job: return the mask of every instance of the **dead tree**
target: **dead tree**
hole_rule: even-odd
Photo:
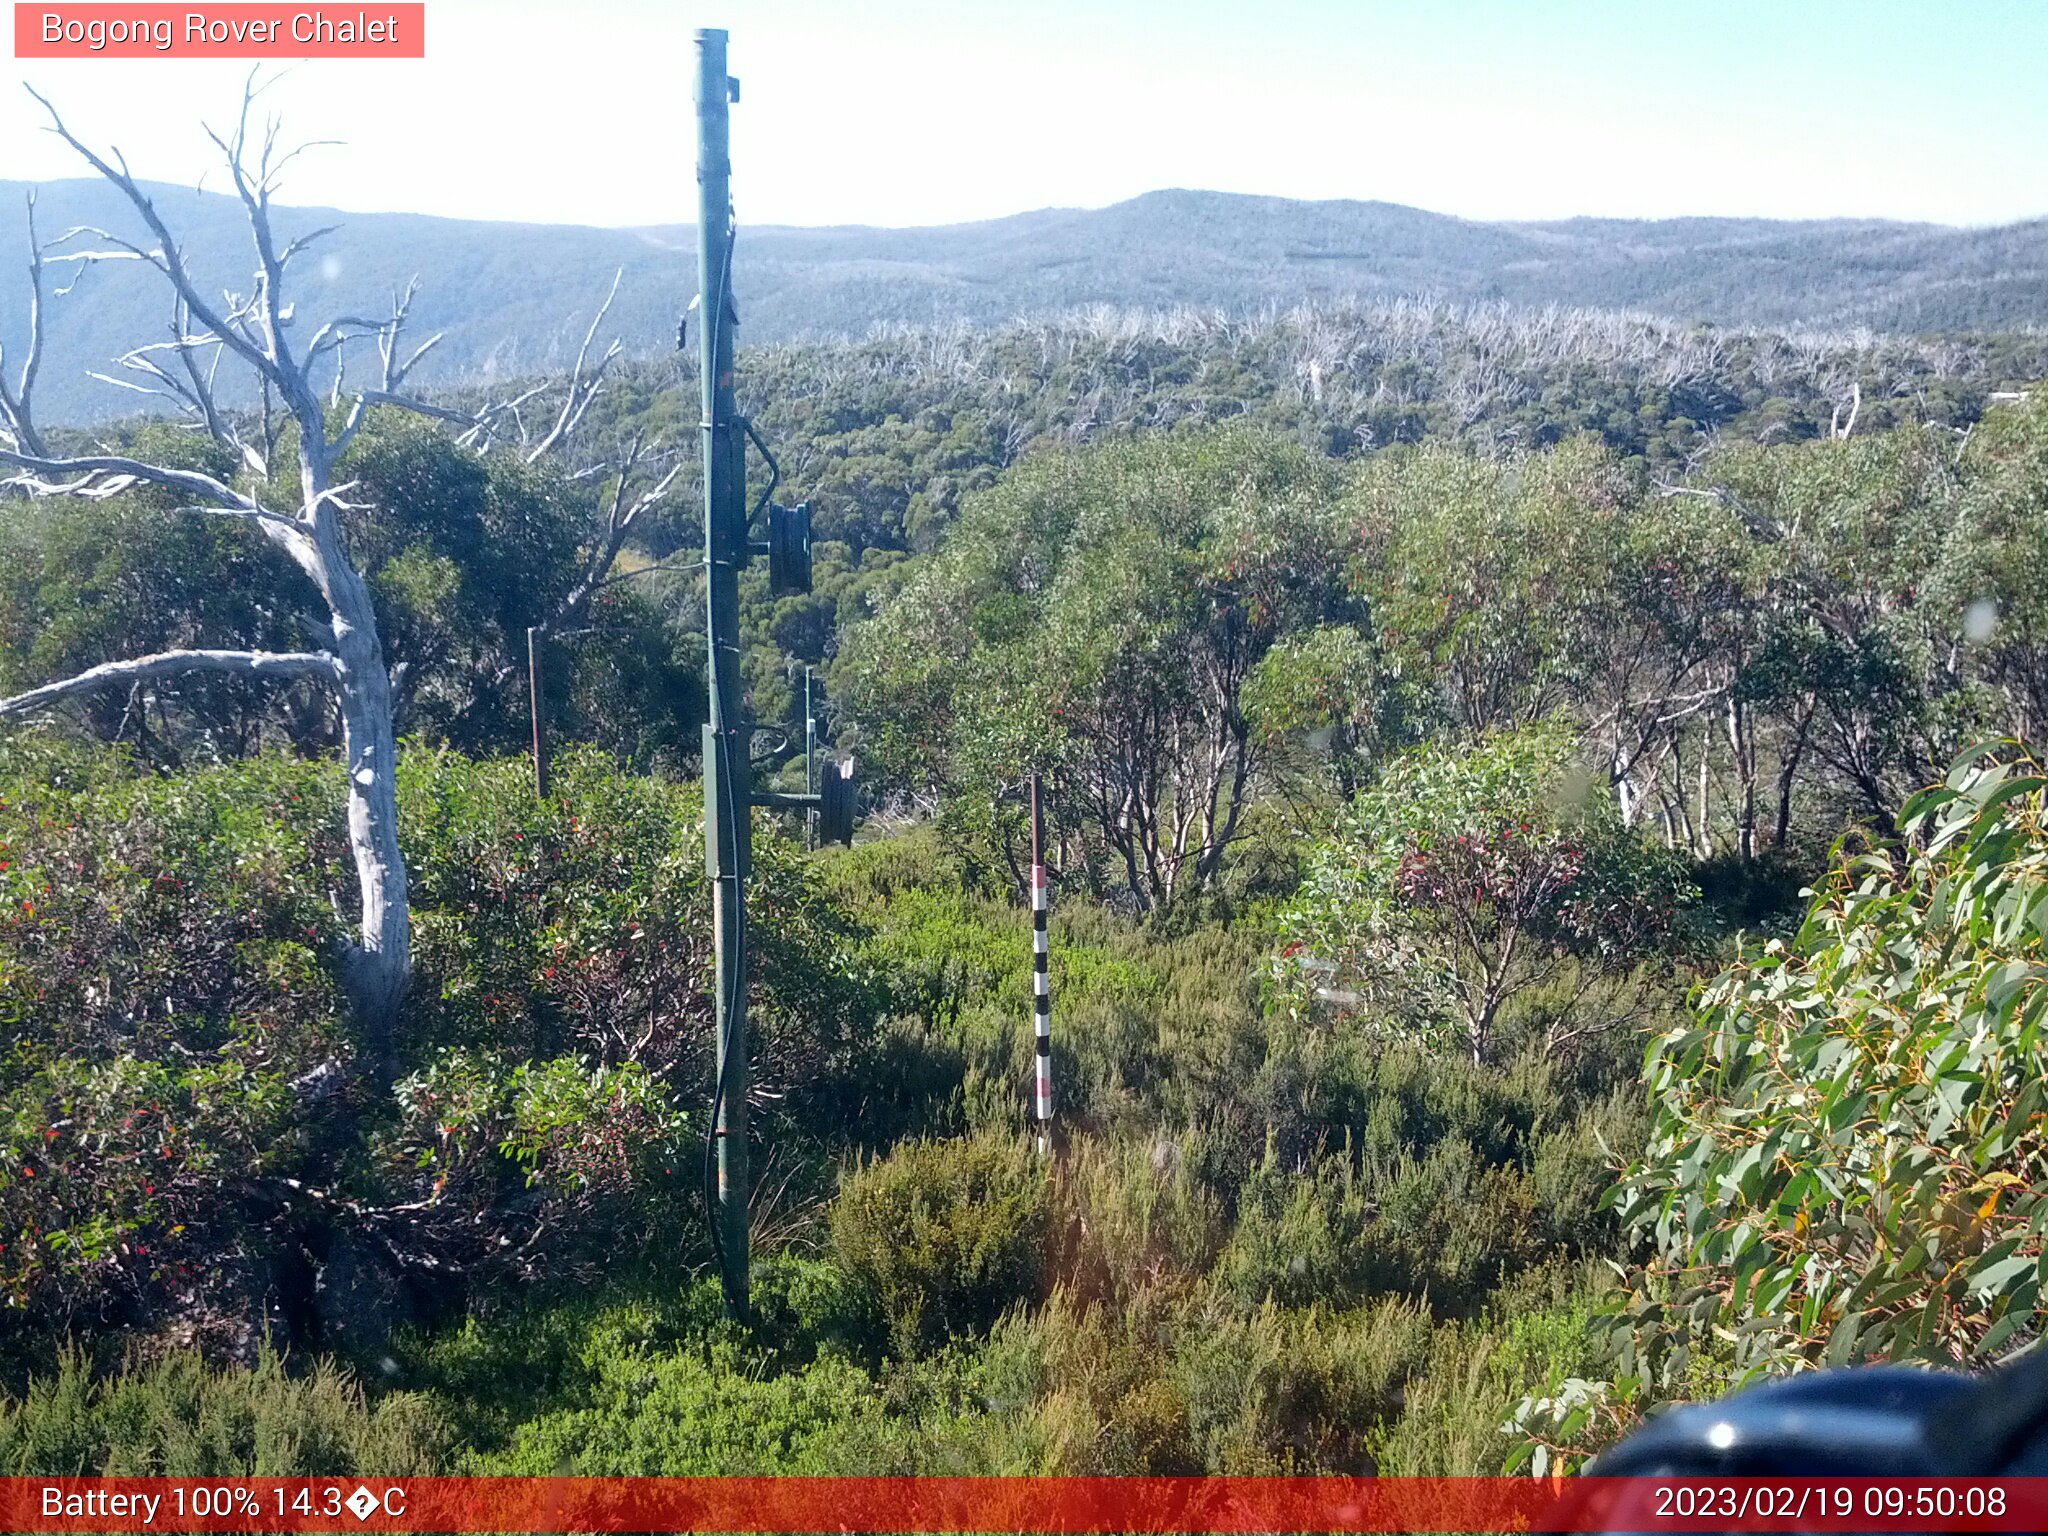
[[[598,591],[654,570],[652,565],[621,571],[613,570],[629,538],[646,514],[666,500],[682,470],[682,461],[673,459],[658,475],[648,462],[660,451],[637,434],[626,443],[617,464],[599,466],[614,476],[603,502],[602,521],[593,528],[580,575],[553,612],[539,628],[544,637],[559,634],[581,621]],[[642,478],[649,473],[656,476],[642,487]]]
[[[297,345],[300,329],[284,287],[289,267],[326,229],[280,244],[273,230],[271,202],[280,174],[298,150],[279,153],[276,120],[252,138],[253,78],[230,137],[213,133],[246,214],[256,262],[249,291],[214,297],[189,268],[176,238],[117,150],[104,157],[76,138],[48,100],[37,94],[55,133],[122,194],[149,233],[141,244],[98,228],[78,227],[38,246],[31,223],[29,339],[18,380],[0,391],[0,469],[13,471],[2,483],[34,496],[112,497],[139,483],[169,488],[189,514],[243,520],[286,554],[325,604],[325,617],[305,616],[316,648],[294,653],[190,649],[112,662],[0,701],[0,716],[20,716],[92,690],[199,672],[313,680],[332,692],[341,722],[348,837],[359,885],[358,925],[345,977],[373,1071],[386,1076],[393,1070],[395,1021],[410,974],[408,881],[398,838],[391,680],[366,582],[347,554],[339,521],[351,485],[336,482],[334,468],[376,406],[404,408],[484,432],[489,423],[403,394],[404,380],[440,337],[407,349],[403,339],[413,288],[396,297],[387,316],[330,320]],[[46,266],[87,267],[109,261],[140,261],[160,274],[169,290],[174,323],[167,339],[139,346],[120,358],[124,386],[170,401],[200,429],[235,451],[241,470],[227,479],[110,452],[56,453],[34,421],[34,390],[44,335]],[[266,403],[265,427],[274,407],[296,424],[297,488],[288,503],[265,500],[277,434],[247,431],[220,403],[215,378],[224,365],[243,372]],[[343,352],[373,342],[379,361],[373,385],[343,390]],[[330,368],[336,382],[325,392],[314,381]]]
[[[618,573],[613,569],[633,532],[647,514],[668,498],[682,469],[681,461],[664,452],[662,445],[636,433],[625,442],[616,463],[602,459],[586,464],[571,477],[579,480],[615,476],[602,498],[601,519],[592,528],[580,573],[553,611],[534,630],[542,638],[561,635],[582,620],[593,597],[604,588],[644,573],[649,566]],[[566,454],[591,405],[603,391],[610,366],[622,355],[622,343],[615,337],[593,363],[590,353],[620,287],[622,269],[615,271],[610,290],[596,310],[563,385],[562,397],[546,430],[530,429],[525,417],[527,407],[548,393],[550,386],[542,384],[501,403],[487,404],[472,418],[448,413],[466,426],[459,442],[488,453],[502,441],[529,464]]]
[[[619,557],[642,518],[668,498],[682,469],[682,462],[636,432],[624,445],[616,464],[599,458],[571,474],[576,481],[614,476],[601,499],[601,518],[592,527],[579,573],[556,606],[527,631],[528,675],[536,784],[545,795],[547,746],[541,658],[549,641],[587,632],[581,626],[593,599],[602,589],[663,568],[659,564],[615,571]],[[466,428],[457,441],[487,454],[503,446],[530,464],[570,454],[571,442],[593,402],[602,394],[610,366],[622,355],[622,343],[616,337],[593,362],[590,353],[618,291],[624,269],[617,270],[608,293],[595,312],[562,387],[562,399],[545,431],[528,425],[527,411],[550,392],[547,384],[538,385],[502,402],[484,405],[473,418],[447,413]]]

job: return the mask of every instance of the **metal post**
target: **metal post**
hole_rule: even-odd
[[[544,714],[542,652],[544,635],[540,627],[528,627],[526,632],[528,655],[533,771],[537,799],[546,800],[549,795],[549,767]]]
[[[1049,1152],[1052,1114],[1052,1073],[1050,1027],[1051,1007],[1049,977],[1048,889],[1043,854],[1042,778],[1034,771],[1030,781],[1030,877],[1033,918],[1033,980],[1035,1028],[1034,1109],[1038,1127],[1037,1146],[1041,1157]]]
[[[714,1225],[727,1310],[739,1318],[747,1313],[749,1177],[746,1139],[747,1043],[745,1030],[746,966],[744,892],[750,837],[749,752],[741,695],[738,579],[749,554],[745,500],[743,425],[736,410],[734,380],[735,312],[729,290],[733,231],[729,178],[729,105],[735,92],[727,71],[727,32],[704,28],[696,33],[699,209],[701,427],[705,496],[709,718],[705,731],[704,775],[708,862],[714,896],[717,1053],[714,1122],[717,1210]]]
[[[818,792],[814,766],[815,757],[816,723],[812,701],[812,667],[807,664],[805,668],[804,708],[805,712],[805,750],[804,754],[805,792],[809,796]],[[814,813],[806,813],[806,840],[808,849],[816,849],[816,818]]]

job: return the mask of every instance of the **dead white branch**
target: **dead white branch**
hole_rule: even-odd
[[[6,377],[4,345],[0,345],[0,433],[15,446],[35,455],[45,452],[44,443],[33,426],[33,394],[40,363],[43,320],[43,255],[38,242],[35,221],[36,192],[30,189],[26,199],[26,215],[29,245],[29,331],[18,382],[10,388]]]
[[[632,485],[645,458],[653,451],[637,435],[628,445],[606,503],[604,526],[589,550],[581,576],[541,631],[556,634],[581,618],[594,594],[603,588],[659,568],[652,565],[621,573],[612,570],[634,527],[644,515],[667,499],[683,467],[680,460],[674,461],[650,486],[635,492]]]
[[[621,343],[615,338],[586,377],[584,371],[590,349],[616,297],[624,273],[621,268],[616,270],[610,290],[594,315],[574,361],[561,407],[550,431],[527,452],[527,462],[536,462],[572,435],[592,402],[602,390],[605,373],[621,353]]]
[[[115,684],[128,684],[199,673],[224,674],[263,678],[318,678],[332,683],[338,676],[337,658],[325,652],[294,653],[195,649],[171,651],[97,666],[68,678],[0,700],[0,717],[27,714],[69,698]]]

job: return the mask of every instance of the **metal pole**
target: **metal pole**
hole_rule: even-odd
[[[709,720],[705,732],[704,774],[708,864],[714,899],[717,1054],[714,1123],[717,1209],[714,1226],[726,1306],[738,1318],[747,1314],[749,1178],[745,1112],[748,1066],[745,1020],[746,974],[744,891],[750,840],[749,757],[741,694],[738,579],[748,554],[742,433],[733,383],[735,314],[729,290],[733,228],[729,180],[729,107],[735,88],[727,73],[727,32],[704,28],[696,33],[699,209],[701,427],[705,498]]]
[[[542,653],[544,637],[540,627],[528,627],[526,632],[528,653],[532,750],[535,790],[538,799],[545,800],[549,797],[549,768],[544,716]]]
[[[810,795],[819,792],[814,771],[816,723],[812,702],[812,667],[806,664],[804,701],[805,715],[805,794]],[[814,813],[806,813],[806,840],[808,848],[816,849],[816,818]]]
[[[1043,856],[1042,777],[1034,771],[1030,780],[1030,876],[1033,919],[1033,979],[1035,1028],[1034,1109],[1038,1128],[1037,1147],[1041,1157],[1049,1152],[1052,1114],[1052,1070],[1050,1028],[1051,1006],[1049,976],[1048,889]]]

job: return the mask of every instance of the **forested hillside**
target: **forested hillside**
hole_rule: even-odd
[[[1732,219],[1485,224],[1386,203],[1297,201],[1192,191],[1160,191],[1100,210],[1047,209],[983,223],[920,229],[744,227],[735,260],[748,342],[863,336],[878,326],[989,325],[1090,307],[1217,312],[1243,318],[1308,302],[1422,297],[1444,302],[1640,311],[1691,326],[1951,333],[2048,325],[2048,223],[1977,229],[1846,220],[1793,223]],[[635,357],[666,353],[689,295],[684,273],[695,235],[687,226],[624,230],[467,222],[418,216],[278,208],[281,238],[333,227],[293,275],[309,312],[368,312],[416,273],[429,276],[417,308],[420,334],[446,329],[448,338],[421,376],[446,386],[565,367],[615,268],[624,272],[613,324]],[[121,265],[100,269],[51,313],[46,407],[54,420],[99,420],[125,413],[139,402],[85,376],[164,323],[148,273]],[[239,203],[231,196],[158,185],[149,189],[184,236],[192,267],[216,287],[244,283],[250,267]],[[98,181],[56,181],[37,188],[45,237],[84,224],[132,238],[141,233],[116,193]],[[26,225],[0,218],[0,264],[21,269]],[[0,312],[0,341],[19,347],[22,313]],[[25,186],[0,180],[0,209],[20,209]]]
[[[1242,320],[1119,313],[748,348],[741,402],[816,520],[814,591],[775,597],[758,562],[744,578],[746,669],[762,773],[795,786],[803,666],[816,672],[827,747],[859,762],[864,823],[852,848],[811,851],[787,814],[761,813],[753,838],[754,1315],[724,1318],[702,1219],[713,985],[697,728],[705,712],[695,397],[667,362],[367,401],[297,389],[289,410],[13,434],[0,534],[0,1471],[688,1473],[1495,1473],[1583,1457],[1661,1404],[1828,1362],[1983,1363],[2038,1337],[2047,814],[2048,341],[2024,331],[1920,339],[1739,332],[1583,311],[1400,302],[1321,303]],[[1035,1152],[1022,784],[1040,775],[1049,800],[1055,1150]],[[396,752],[365,755],[340,616],[359,595]],[[364,1003],[369,899],[396,891],[409,945],[388,1013]],[[538,628],[553,778],[541,794],[528,760],[527,631]],[[108,663],[196,647],[260,660],[192,675]],[[363,854],[385,788],[403,880]]]
[[[2048,339],[2007,335],[1925,340],[1729,335],[1623,316],[1397,303],[1315,307],[1244,323],[1109,312],[994,330],[907,331],[862,342],[754,348],[746,356],[746,404],[780,448],[785,500],[810,499],[819,542],[816,587],[806,598],[759,599],[748,628],[754,705],[760,718],[798,723],[790,664],[814,663],[832,680],[841,643],[940,543],[966,499],[1033,454],[1143,433],[1254,425],[1339,462],[1362,462],[1395,445],[1454,444],[1486,457],[1532,452],[1589,433],[1631,474],[1649,519],[1677,516],[1739,447],[1810,445],[1850,431],[1865,439],[1893,427],[1931,429],[1925,441],[1965,442],[1991,398],[2048,373]],[[590,415],[593,441],[641,431],[682,440],[688,420],[663,368],[628,371]],[[671,555],[697,539],[693,509],[648,531],[650,554]],[[690,599],[656,579],[645,590],[684,614]],[[832,714],[828,732],[854,724]]]

